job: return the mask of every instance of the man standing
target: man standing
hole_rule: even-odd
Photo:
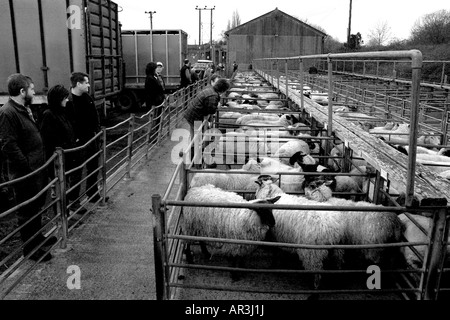
[[[8,91],[10,96],[8,101],[0,110],[0,134],[1,148],[6,159],[7,173],[9,179],[11,180],[23,177],[42,167],[45,163],[45,150],[41,136],[30,107],[34,94],[34,85],[31,78],[21,74],[11,74],[7,80]],[[46,195],[45,193],[35,200],[17,210],[17,216],[22,240],[25,244],[22,252],[26,256],[42,244],[29,258],[35,260],[48,261],[53,257],[47,248],[57,242],[56,236],[45,238],[40,230],[42,226],[41,214],[38,214],[45,201]],[[46,170],[42,170],[14,185],[17,205],[34,197],[45,187],[47,180]]]
[[[89,76],[85,73],[79,72],[75,72],[70,76],[71,88],[68,101],[66,107],[68,117],[72,124],[77,142],[78,146],[84,145],[96,135],[100,130],[100,123],[99,116],[93,99],[89,94],[90,83],[89,82]],[[94,173],[99,167],[99,156],[96,156],[86,164],[87,173],[88,177],[86,181],[86,193],[89,198],[89,202],[96,203],[101,199],[97,185],[97,180],[98,172]],[[81,158],[84,162],[100,150],[98,138],[90,143],[87,147],[83,149]],[[77,170],[75,180],[81,181],[81,170]],[[80,186],[72,191],[75,195],[79,195],[80,190]]]
[[[162,76],[162,71],[164,67],[162,63],[163,62],[157,62],[156,74],[159,81],[160,82],[164,92],[165,92],[165,84],[164,80]]]
[[[184,64],[180,70],[180,76],[181,80],[180,82],[181,88],[183,88],[187,87],[192,83],[191,78],[190,68],[190,64],[188,59],[184,59]]]

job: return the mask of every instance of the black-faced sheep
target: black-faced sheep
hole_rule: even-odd
[[[340,220],[340,213],[333,211],[297,210],[286,210],[274,209],[273,213],[276,223],[270,232],[276,242],[287,243],[313,245],[331,245],[341,243],[344,232],[344,227]],[[293,205],[302,205],[313,206],[321,205],[321,203],[302,197],[287,194],[275,184],[271,180],[265,181],[260,177],[257,182],[259,186],[256,192],[256,198],[261,199],[272,198],[280,195],[279,200],[274,204]],[[329,251],[326,249],[287,249],[296,253],[306,270],[323,270],[325,259],[329,257]],[[334,257],[337,258],[338,267],[343,260],[342,255],[342,250],[334,250]],[[314,281],[314,287],[318,289],[320,282],[321,275],[317,274]]]

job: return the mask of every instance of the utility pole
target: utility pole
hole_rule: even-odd
[[[210,44],[211,60],[213,60],[212,55],[213,57],[212,46],[212,27],[213,23],[212,16],[212,10],[216,9],[215,8],[215,5],[213,8],[209,8],[206,6],[203,8],[199,8],[197,5],[194,9],[199,10],[199,46],[201,46],[201,11],[204,10],[210,10],[211,12],[211,21],[210,40]]]
[[[155,12],[157,11],[145,11],[146,14],[149,14],[150,22],[150,60],[153,61],[153,29],[152,22],[153,14],[157,13]]]
[[[204,10],[202,9],[197,6],[194,8],[197,10],[199,10],[199,46],[201,46],[201,10]]]
[[[349,51],[350,47],[351,28],[351,24],[352,10],[352,0],[350,0],[349,9],[349,22],[347,34],[347,51]]]
[[[214,56],[215,58],[215,53],[213,49],[213,40],[212,36],[213,24],[213,10],[215,10],[215,5],[213,8],[209,9],[211,12],[210,30],[210,45],[211,59],[209,60],[212,60],[215,65]]]

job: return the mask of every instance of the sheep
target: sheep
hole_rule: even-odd
[[[332,182],[330,188],[332,192],[347,193],[352,193],[354,194],[359,192],[360,188],[357,181],[351,176],[347,176],[337,175],[339,176],[330,175],[310,176],[306,175],[304,179],[303,185],[303,189],[308,184],[314,180],[331,180]],[[301,167],[304,172],[316,172],[331,173],[335,172],[332,169],[322,166],[317,163],[308,163],[309,161],[305,161],[305,154],[300,151],[294,154],[289,160],[290,164],[298,163]],[[347,199],[355,200],[357,198],[355,196],[347,195],[342,196]]]
[[[306,155],[310,154],[310,149],[308,143],[302,140],[296,140],[298,139],[294,140],[291,140],[287,142],[280,146],[278,150],[273,154],[273,157],[277,158],[281,161],[280,162],[287,165],[290,161],[290,159],[295,153],[300,152],[304,155]],[[271,147],[271,152],[275,152],[273,151]],[[312,163],[315,163],[314,159]]]
[[[329,159],[327,165],[333,170],[337,172],[338,171],[342,168],[343,164],[343,159]],[[335,146],[330,152],[330,156],[333,157],[342,157],[344,153],[343,150],[344,145],[342,143],[340,144]],[[366,166],[367,164],[365,160],[356,159],[352,159],[352,164],[358,166]]]
[[[391,212],[369,211],[340,211],[341,216],[340,219],[345,225],[345,229],[344,244],[359,245],[393,243],[400,242],[403,231],[403,226],[396,213]],[[332,197],[332,193],[329,187],[332,181],[319,181],[315,180],[305,187],[305,194],[307,198],[319,202],[325,203],[334,207],[348,206],[355,207],[382,207],[382,206],[363,201],[354,202],[354,201]],[[376,248],[372,249],[364,249],[361,251],[365,258],[372,263],[389,266],[398,258],[396,249],[390,250],[383,248]]]
[[[241,169],[232,169],[228,171],[230,173],[221,173],[207,172],[212,170],[210,169],[205,169],[204,172],[198,172],[193,175],[190,185],[191,188],[198,187],[210,184],[215,186],[224,190],[246,190],[245,198],[250,201],[254,196],[253,192],[256,190],[256,186],[253,181],[259,176],[260,166],[255,159],[251,158],[243,165]],[[255,172],[255,175],[244,174],[236,173],[237,172]]]
[[[244,159],[251,157],[255,157],[268,155],[269,149],[265,142],[258,136],[258,131],[252,130],[242,132],[228,132],[218,140],[208,146],[208,150],[215,150],[216,153],[220,153],[219,157],[224,158],[228,157],[232,155],[236,164],[239,158]],[[244,155],[236,155],[236,153],[247,153]]]
[[[278,115],[270,114],[252,114],[248,115],[245,115],[237,119],[236,122],[237,125],[244,125],[251,121],[256,121],[254,120],[263,121],[276,121],[280,118]]]
[[[276,120],[256,120],[247,122],[243,128],[256,127],[261,127],[280,128],[285,128],[298,122],[300,121],[295,117],[296,116],[285,114],[284,114]],[[242,128],[242,123],[241,126]]]
[[[203,237],[234,239],[244,240],[261,241],[265,240],[268,232],[276,223],[271,209],[226,208],[210,207],[189,207],[185,206],[183,209],[182,230],[185,235]],[[195,187],[188,190],[184,201],[226,203],[258,203],[265,204],[274,203],[278,198],[248,201],[236,193],[223,190],[212,185],[203,185],[205,186]],[[208,258],[212,257],[207,246],[212,250],[212,254],[221,253],[232,258],[233,266],[237,266],[242,262],[241,259],[249,255],[256,249],[256,245],[245,245],[215,242],[201,242],[202,253]],[[190,249],[190,244],[188,241],[186,249],[186,256],[188,263],[192,263],[193,259]],[[232,274],[233,279],[236,280],[236,274]]]
[[[403,225],[404,227],[404,236],[408,242],[429,242],[428,236],[424,234],[408,216],[404,214],[400,214],[398,217]],[[417,268],[422,268],[422,262],[412,250],[408,247],[402,247],[402,252],[404,256],[406,263],[410,266]],[[431,233],[432,219],[421,215],[414,214],[412,217],[421,227],[427,231],[428,235]],[[416,249],[423,259],[425,258],[426,246],[421,245],[413,247]],[[445,265],[446,264],[450,265],[450,246],[447,246],[446,259]],[[450,233],[446,243],[450,244]]]
[[[397,129],[393,130],[386,130],[382,131],[382,130],[378,131],[373,129],[369,130],[369,133],[374,134],[379,138],[381,138],[388,141],[393,139],[402,141],[406,141],[405,142],[409,140],[410,125],[405,123],[401,123],[403,124],[399,124]],[[382,134],[385,133],[387,134]],[[390,135],[385,135],[388,134]],[[409,135],[404,135],[407,134]]]
[[[340,221],[340,213],[333,211],[297,210],[282,210],[274,209],[273,213],[276,223],[272,229],[271,234],[276,242],[315,245],[331,245],[341,243],[342,237],[344,233],[343,225]],[[272,181],[263,181],[264,177],[260,177],[257,181],[258,185],[256,193],[256,199],[263,199],[280,196],[279,200],[274,203],[278,205],[302,205],[313,206],[321,205],[321,203],[300,196],[288,195]],[[323,270],[324,264],[324,260],[328,257],[329,253],[327,249],[300,249],[287,249],[296,253],[306,270]],[[334,253],[337,258],[338,263],[343,262],[343,250],[335,250]],[[314,281],[314,287],[317,289],[320,283],[321,274],[316,274]]]
[[[264,157],[260,159],[260,173],[263,175],[267,175],[278,174],[282,172],[295,173],[299,173],[304,172],[298,164],[293,167],[282,163],[278,160],[273,158]],[[304,175],[283,175],[281,181],[281,189],[287,193],[292,192],[299,192],[304,190],[302,186],[304,179]]]
[[[260,93],[258,94],[258,98],[266,100],[277,99],[279,98],[279,95],[275,93],[271,93],[270,92],[266,93]]]

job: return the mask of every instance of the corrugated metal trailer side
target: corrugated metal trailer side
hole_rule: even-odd
[[[150,30],[123,30],[121,34],[122,38],[122,46],[123,58],[125,66],[125,80],[124,89],[119,98],[119,104],[123,110],[127,110],[141,103],[144,97],[144,88],[146,75],[145,70],[147,64],[152,61],[151,56],[151,49],[153,46],[153,62],[161,61],[164,65],[163,76],[166,86],[166,90],[171,91],[175,90],[179,88],[180,80],[179,71],[188,52],[187,39],[187,33],[181,30],[152,30],[152,40],[153,44],[151,47],[150,34]]]
[[[121,90],[121,43],[117,4],[109,0],[67,0],[63,1],[45,0],[1,0],[0,23],[0,28],[3,32],[0,42],[0,103],[4,103],[8,97],[8,91],[6,85],[6,78],[13,73],[24,73],[33,79],[37,95],[34,102],[38,104],[46,101],[45,94],[50,87],[57,84],[62,84],[69,88],[71,72],[76,71],[86,72],[90,75],[91,85],[91,93],[97,101],[106,98],[111,98]]]

